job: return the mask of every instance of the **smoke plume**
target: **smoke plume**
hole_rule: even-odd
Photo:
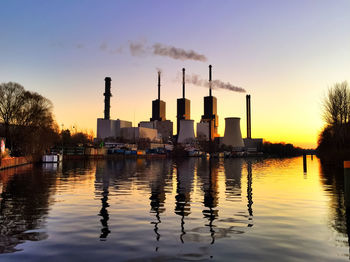
[[[246,93],[246,90],[240,87],[235,86],[228,82],[223,82],[220,80],[212,80],[212,89],[224,89],[236,92],[245,93]],[[193,74],[191,75],[186,75],[186,83],[189,83],[195,85],[209,88],[209,81],[207,80],[202,79],[199,75]]]
[[[181,48],[175,48],[177,47],[163,45],[159,43],[157,43],[153,45],[153,53],[154,55],[165,56],[175,59],[184,61],[185,60],[189,60],[200,61],[204,62],[208,60],[207,59],[204,55],[196,53],[196,52],[192,50],[188,50],[188,51]]]
[[[129,45],[129,47],[131,55],[136,56],[140,56],[145,54],[146,52],[146,48],[144,42],[131,42],[130,40]]]
[[[145,42],[133,42],[129,41],[129,47],[131,55],[136,56],[140,56],[146,54],[151,54],[153,55],[169,57],[178,60],[191,60],[204,62],[207,61],[206,55],[200,54],[192,50],[187,50],[180,48],[176,48],[178,47],[164,45],[160,43],[156,43],[152,46],[146,46]]]

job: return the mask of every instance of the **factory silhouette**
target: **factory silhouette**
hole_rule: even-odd
[[[173,134],[173,122],[166,119],[166,102],[161,99],[161,72],[158,70],[158,98],[152,101],[152,115],[149,121],[141,121],[136,128],[132,126],[132,122],[118,119],[113,121],[110,118],[111,77],[105,77],[104,110],[104,118],[97,118],[97,140],[102,141],[119,141],[135,143],[141,140],[145,140],[150,141],[153,147],[163,147],[174,144],[193,145],[199,141],[203,141],[228,147],[235,152],[248,152],[255,153],[260,150],[263,139],[253,139],[251,136],[251,100],[250,95],[246,95],[247,135],[245,139],[242,138],[239,117],[229,117],[225,118],[225,130],[224,137],[219,137],[218,130],[219,125],[217,107],[217,98],[212,95],[212,66],[209,64],[209,95],[204,97],[204,112],[199,123],[197,123],[196,136],[194,130],[194,120],[191,119],[191,101],[185,95],[186,79],[185,68],[182,69],[182,98],[177,98],[176,133],[175,137]]]

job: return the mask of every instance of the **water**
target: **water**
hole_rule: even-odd
[[[182,261],[186,260],[213,261],[340,261],[349,260],[348,228],[350,223],[344,202],[343,171],[322,166],[317,158],[308,159],[308,173],[303,173],[302,158],[275,160],[236,159],[210,160],[192,158],[181,160],[132,160],[68,161],[58,167],[52,164],[37,167],[25,166],[0,172],[0,254],[0,261]]]

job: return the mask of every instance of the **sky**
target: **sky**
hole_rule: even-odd
[[[277,1],[267,0],[170,1],[164,0],[95,1],[61,0],[0,0],[0,82],[17,82],[29,90],[38,92],[52,101],[57,124],[66,128],[75,126],[77,130],[92,130],[96,133],[97,118],[103,117],[104,105],[104,79],[107,75],[112,78],[111,118],[132,121],[134,125],[151,117],[152,101],[157,98],[157,68],[162,70],[162,82],[161,99],[165,101],[167,119],[173,120],[176,131],[176,99],[182,97],[181,70],[184,66],[188,74],[195,74],[207,80],[209,63],[213,65],[213,78],[245,89],[246,93],[215,89],[212,94],[218,99],[219,134],[224,135],[225,117],[240,117],[242,136],[246,137],[245,95],[251,94],[252,137],[274,142],[284,142],[307,148],[316,147],[318,135],[324,125],[322,117],[322,102],[329,88],[336,83],[350,80],[350,1],[296,0]],[[165,56],[154,55],[150,50],[155,43],[193,51],[206,57],[206,61],[180,60]],[[208,95],[208,88],[187,84],[186,97],[191,100],[191,119],[198,123],[203,112],[203,97]],[[140,44],[146,48],[146,52],[133,55],[130,51],[130,44]]]

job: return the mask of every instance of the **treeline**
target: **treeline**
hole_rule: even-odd
[[[23,156],[30,155],[36,159],[53,146],[85,142],[93,140],[90,136],[82,132],[71,135],[69,130],[60,131],[53,115],[53,107],[51,101],[37,93],[26,90],[20,84],[12,82],[0,84],[0,136],[5,138],[6,142],[6,146],[10,151],[10,156]]]
[[[268,156],[279,157],[288,157],[299,156],[305,153],[313,153],[313,151],[311,150],[305,150],[299,147],[294,147],[292,144],[278,143],[264,142],[262,148],[263,153]]]
[[[326,123],[323,129],[319,135],[317,151],[319,157],[323,160],[329,162],[338,162],[350,159],[350,89],[346,81],[342,83],[338,83],[328,90],[328,93],[324,100],[323,107],[323,117]]]

